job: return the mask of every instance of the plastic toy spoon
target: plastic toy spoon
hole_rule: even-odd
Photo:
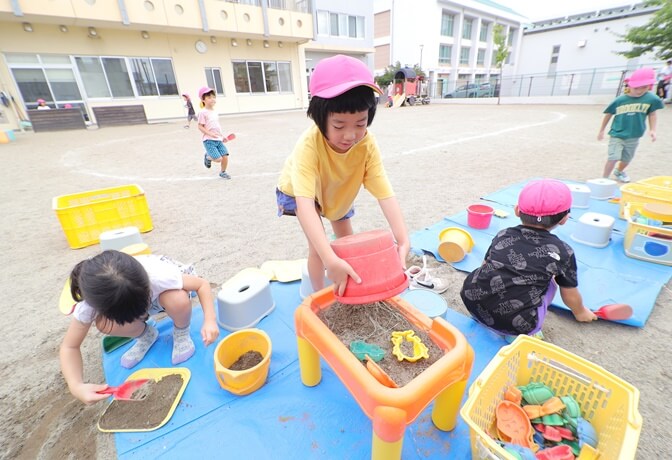
[[[368,370],[377,381],[383,385],[392,388],[398,388],[398,386],[386,372],[372,359],[366,354],[366,366]]]
[[[628,319],[632,317],[633,311],[631,306],[627,304],[608,304],[610,305],[605,305],[593,312],[598,318],[610,320],[624,320]]]
[[[133,394],[140,388],[151,380],[149,379],[138,379],[136,380],[130,380],[126,382],[119,386],[113,387],[111,386],[103,390],[97,391],[97,393],[102,394],[109,394],[113,395],[114,399],[128,401],[138,401],[143,398],[136,399],[132,398]]]
[[[235,139],[236,137],[237,136],[233,133],[230,134],[224,138],[226,142],[227,141],[230,141]]]

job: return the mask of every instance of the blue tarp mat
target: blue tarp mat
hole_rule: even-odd
[[[196,348],[196,354],[182,365],[192,371],[191,379],[173,416],[167,424],[153,432],[115,433],[118,458],[213,458],[294,459],[326,458],[333,459],[370,459],[372,430],[371,424],[354,399],[326,363],[322,360],[322,382],[313,388],[301,384],[294,328],[294,312],[300,303],[299,282],[287,283],[273,282],[271,287],[276,309],[256,326],[271,336],[272,352],[268,382],[251,395],[238,397],[222,389],[217,381],[214,370],[214,344],[205,349],[199,336],[203,316],[200,307],[194,308],[191,332]],[[454,431],[445,433],[436,429],[431,423],[431,405],[406,429],[402,455],[404,459],[447,458],[470,458],[469,429],[460,417]],[[121,355],[129,348],[130,344],[103,356],[103,366],[108,385],[118,385],[138,368],[171,367],[172,323],[170,319],[159,321],[160,338],[137,368],[128,370],[119,365]],[[445,318],[461,330],[475,351],[475,361],[470,384],[505,343],[503,339],[467,317],[449,309]],[[220,340],[229,332],[222,330]]]
[[[669,281],[672,274],[672,267],[631,258],[625,255],[623,245],[626,222],[618,217],[619,205],[608,201],[591,199],[589,209],[572,209],[571,218],[566,224],[555,228],[552,232],[572,246],[576,254],[579,277],[579,288],[586,306],[594,310],[605,304],[616,303],[626,303],[632,306],[634,313],[631,319],[619,322],[632,326],[643,327],[652,311],[661,288]],[[513,209],[525,181],[513,185],[482,198],[487,201],[496,209],[500,209],[510,214],[505,218],[493,217],[490,226],[486,229],[481,230],[468,227],[466,210],[410,235],[411,247],[416,254],[431,253],[439,261],[444,261],[438,253],[439,234],[444,228],[455,226],[470,232],[475,244],[473,250],[462,261],[450,264],[460,271],[470,272],[479,267],[494,236],[502,229],[520,224],[520,220],[515,216]],[[580,216],[589,211],[612,216],[616,219],[609,244],[604,248],[597,248],[576,242],[570,238]],[[552,305],[568,310],[562,301],[558,292]],[[576,182],[564,181],[569,184]]]

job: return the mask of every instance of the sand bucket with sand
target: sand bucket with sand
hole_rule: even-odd
[[[263,331],[259,329],[244,329],[230,334],[220,341],[214,352],[214,363],[216,376],[221,387],[230,392],[237,395],[247,395],[259,389],[266,381],[270,365],[272,347],[270,337]],[[248,352],[258,352],[262,357],[261,362],[247,369],[233,371],[230,367]]]
[[[439,243],[438,252],[441,257],[448,262],[459,262],[474,248],[474,242],[469,232],[458,227],[449,227],[442,230],[439,235]]]

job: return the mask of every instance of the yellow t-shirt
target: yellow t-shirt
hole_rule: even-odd
[[[369,131],[362,140],[345,153],[338,153],[331,148],[317,126],[313,125],[299,139],[291,155],[287,158],[279,179],[278,189],[287,195],[295,197],[304,197],[313,199],[320,205],[323,216],[332,221],[342,218],[351,208],[362,184],[378,201],[395,195],[384,169],[379,149],[373,135]]]

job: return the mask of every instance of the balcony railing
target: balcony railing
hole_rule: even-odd
[[[304,13],[311,13],[311,4],[310,0],[225,0],[230,3],[236,3],[254,6],[262,6],[262,2],[265,1],[268,8],[293,11]]]

